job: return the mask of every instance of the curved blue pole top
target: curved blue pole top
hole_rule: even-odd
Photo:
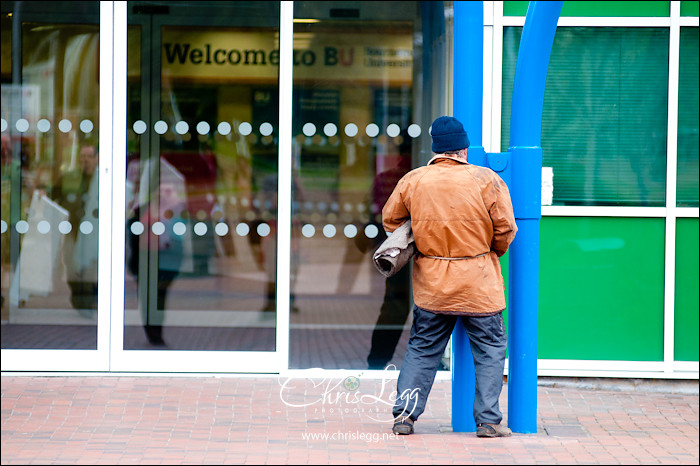
[[[512,104],[510,147],[541,147],[542,112],[547,71],[558,20],[564,1],[531,1],[528,9],[518,54],[515,75]]]

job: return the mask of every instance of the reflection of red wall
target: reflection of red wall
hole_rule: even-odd
[[[216,160],[214,154],[210,153],[203,154],[194,152],[174,152],[172,153],[162,153],[161,157],[176,168],[185,178],[185,184],[187,192],[187,208],[191,215],[195,215],[200,211],[204,211],[209,217],[216,201],[215,192],[217,171],[216,170]]]

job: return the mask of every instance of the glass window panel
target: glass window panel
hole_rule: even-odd
[[[276,223],[278,142],[279,2],[129,2],[129,29],[127,143],[127,234],[124,348],[227,351],[275,351],[276,311],[272,299],[276,290]]]
[[[2,180],[1,231],[2,349],[97,349],[98,190],[99,186],[98,158],[99,108],[99,4],[92,2],[2,2],[2,159],[1,166]]]
[[[675,321],[674,330],[674,348],[675,360],[684,361],[698,361],[699,351],[699,285],[700,281],[699,272],[700,265],[698,240],[699,232],[697,218],[683,218],[677,219],[676,242],[675,295],[674,317]]]
[[[561,16],[615,17],[668,17],[670,13],[670,2],[666,1],[637,1],[633,2],[627,1],[576,1],[566,0],[562,6]],[[505,1],[503,9],[504,16],[525,16],[530,2],[526,1]],[[697,3],[695,2],[682,2],[685,3]]]
[[[699,12],[699,5],[697,1],[690,1],[682,0],[681,3],[681,16],[698,16]]]
[[[553,204],[558,205],[596,205],[663,206],[665,201],[668,73],[668,28],[609,28],[559,27],[555,37],[547,77],[542,122],[543,166],[553,168]],[[522,27],[506,27],[504,34],[502,121],[502,151],[508,150],[509,141],[512,93],[515,69]]]
[[[540,245],[540,273],[538,358],[544,359],[614,360],[637,361],[661,361],[663,357],[664,259],[664,219],[546,217],[541,220]]]
[[[698,185],[699,179],[699,156],[698,141],[700,136],[699,127],[699,77],[698,73],[699,63],[698,57],[699,53],[699,35],[697,27],[682,27],[680,34],[679,93],[678,126],[677,195],[677,205],[698,207],[699,203]]]
[[[380,211],[401,176],[414,166],[427,160],[430,146],[429,125],[435,117],[446,112],[442,106],[445,101],[445,12],[442,2],[405,2],[330,2],[295,2],[293,113],[292,293],[293,301],[290,336],[290,368],[384,369],[389,363],[401,367],[412,320],[412,299],[409,267],[387,280],[372,267],[371,254],[384,237]]]

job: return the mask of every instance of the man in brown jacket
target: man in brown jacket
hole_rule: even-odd
[[[508,188],[498,175],[490,169],[467,163],[468,137],[461,123],[453,117],[444,116],[436,119],[431,128],[433,157],[426,166],[412,170],[401,179],[383,209],[383,226],[387,232],[392,232],[410,218],[417,252],[414,260],[413,275],[414,317],[406,355],[397,381],[397,399],[393,411],[395,419],[393,432],[397,434],[412,434],[414,422],[423,411],[445,348],[456,323],[460,320],[469,337],[474,360],[476,384],[474,413],[478,437],[498,437],[511,435],[511,430],[500,424],[502,417],[499,405],[507,341],[502,315],[505,308],[504,283],[498,258],[506,252],[517,231]]]

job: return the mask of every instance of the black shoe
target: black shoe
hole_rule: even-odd
[[[395,420],[392,430],[393,433],[397,435],[409,435],[414,433],[414,420],[409,417],[399,416]]]

